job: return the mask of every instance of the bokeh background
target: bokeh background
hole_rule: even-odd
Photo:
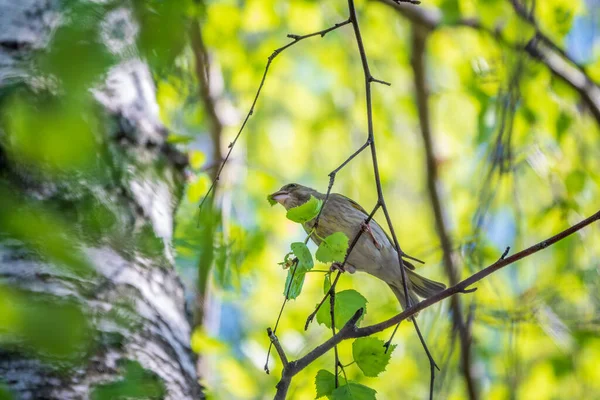
[[[50,177],[87,171],[95,179],[104,180],[95,129],[107,122],[93,119],[89,90],[118,59],[141,59],[148,63],[155,83],[159,117],[168,132],[168,143],[190,157],[176,214],[173,247],[174,264],[186,288],[186,302],[193,329],[190,339],[207,396],[216,399],[271,399],[282,368],[276,354],[270,354],[270,375],[263,372],[269,343],[265,328],[274,326],[281,305],[287,271],[279,266],[291,243],[306,238],[301,226],[286,219],[283,207],[270,207],[265,196],[292,181],[326,192],[329,173],[366,141],[366,111],[362,68],[351,26],[297,43],[274,59],[253,113],[239,139],[211,197],[197,210],[253,101],[269,55],[290,40],[285,35],[311,33],[347,19],[346,1],[277,0],[157,1],[132,1],[132,13],[116,2],[64,2],[72,10],[66,27],[56,31],[45,55],[35,59],[35,71],[62,78],[64,100],[40,116],[33,104],[46,101],[37,92],[28,97],[10,95],[2,104],[3,129],[24,132],[13,153],[33,169],[41,158]],[[423,55],[438,188],[456,266],[462,279],[496,261],[508,245],[514,252],[547,238],[597,211],[600,186],[600,2],[596,0],[553,0],[517,2],[506,0],[427,0],[418,6],[371,0],[356,1],[364,42],[373,75],[393,85],[373,85],[373,117],[383,191],[403,251],[426,261],[417,271],[432,279],[449,282],[427,184],[427,161],[419,120],[413,58]],[[478,291],[461,297],[463,313],[472,332],[472,371],[481,399],[587,399],[600,397],[600,252],[598,227],[592,226],[547,249],[499,271],[477,284]],[[411,324],[402,323],[394,342],[398,345],[385,372],[376,378],[365,378],[355,364],[346,367],[347,376],[377,390],[379,399],[423,399],[429,392],[429,364]],[[435,378],[436,399],[468,399],[460,363],[460,344],[448,300],[422,311],[418,320],[431,351],[441,370]],[[298,358],[329,337],[332,332],[315,322],[304,332],[305,319],[323,295],[323,277],[329,266],[320,264],[307,277],[301,297],[287,303],[277,333],[290,358]],[[357,288],[369,301],[362,325],[383,321],[400,311],[388,286],[371,276],[343,274],[338,289]],[[370,211],[377,199],[370,154],[364,151],[338,174],[333,191],[346,194]],[[333,370],[333,354],[327,354],[293,378],[290,399],[315,398],[314,378],[319,369]],[[47,224],[46,241],[53,229],[69,231],[68,211],[34,207],[22,215],[40,212]],[[113,241],[154,251],[156,231],[129,238],[126,232],[114,233]],[[48,147],[40,156],[37,138],[27,133],[44,130],[58,140],[73,140],[68,146]],[[11,219],[10,234],[17,232],[27,241],[40,225]],[[70,239],[39,250],[68,265],[81,265],[54,248],[64,248]],[[102,231],[112,209],[99,213],[91,201],[89,226]],[[120,27],[91,46],[82,44],[82,34],[95,38],[108,27]],[[426,32],[423,54],[414,54],[415,31]],[[351,363],[351,341],[340,345],[341,362]],[[20,201],[5,190],[1,202],[9,208]],[[19,299],[21,294],[1,286],[2,297]],[[74,70],[70,63],[79,56],[85,62]],[[35,329],[23,324],[13,335]],[[12,321],[0,319],[2,330]],[[53,80],[39,85],[54,88]],[[376,335],[385,341],[391,332]]]

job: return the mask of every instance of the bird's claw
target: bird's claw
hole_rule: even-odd
[[[383,249],[382,248],[381,242],[380,244],[375,237],[369,224],[368,224],[363,221],[361,224],[361,229],[370,236],[373,242],[373,243],[378,250],[379,250]]]
[[[336,271],[336,270],[342,272],[342,273],[346,271],[345,270],[341,263],[335,262],[331,264],[330,269],[331,272]]]

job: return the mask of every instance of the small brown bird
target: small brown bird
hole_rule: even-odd
[[[368,225],[364,223],[369,214],[356,202],[340,194],[332,193],[323,208],[316,232],[310,238],[318,245],[322,242],[318,237],[324,238],[335,232],[343,232],[351,241],[360,230],[364,231],[348,258],[344,269],[353,274],[356,270],[366,272],[382,280],[388,284],[404,309],[407,305],[404,294],[401,271],[397,254],[392,241],[382,228],[375,220],[371,220]],[[288,210],[303,204],[310,199],[311,195],[320,200],[325,200],[326,195],[315,190],[295,183],[285,185],[269,197],[281,204]],[[426,298],[444,289],[445,285],[421,276],[414,272],[415,266],[403,259],[409,281],[407,286],[411,304],[419,303],[417,296]],[[314,226],[314,219],[303,224],[305,231],[309,234]]]

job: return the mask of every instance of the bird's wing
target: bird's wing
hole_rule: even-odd
[[[331,195],[334,196],[338,196],[346,200],[350,203],[352,207],[358,210],[362,213],[364,214],[365,218],[368,217],[369,213],[359,204],[353,200],[343,195],[336,193],[335,193]]]
[[[365,218],[369,216],[369,213],[359,204],[346,196],[342,195],[338,193],[335,193],[331,196],[338,196],[348,201],[352,206],[354,208],[358,210],[364,214]],[[411,270],[415,270],[415,266],[409,262],[403,259],[403,264]],[[393,240],[384,229],[380,227],[386,236],[391,246],[394,247]],[[379,225],[373,218],[373,223]]]

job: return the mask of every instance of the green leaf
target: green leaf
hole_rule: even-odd
[[[302,205],[292,208],[287,211],[286,217],[294,222],[300,223],[304,223],[309,221],[315,218],[318,214],[322,206],[322,200],[318,199],[311,195],[310,199]]]
[[[94,387],[90,396],[92,400],[99,400],[122,399],[126,398],[133,399],[153,399],[164,398],[167,392],[164,384],[160,378],[152,371],[143,368],[137,361],[125,360],[119,368],[124,372],[121,379],[110,382],[99,384]]]
[[[319,246],[314,256],[321,262],[343,262],[348,248],[348,238],[343,232],[335,232],[324,239]]]
[[[385,370],[391,358],[391,354],[397,345],[392,345],[386,353],[384,346],[385,342],[379,339],[372,337],[366,337],[355,340],[352,345],[352,351],[354,360],[366,377],[375,377]]]
[[[347,290],[336,293],[335,310],[335,326],[340,329],[355,313],[358,309],[363,308],[365,309],[363,316],[366,314],[366,305],[367,301],[360,293],[354,290]],[[326,301],[321,307],[317,313],[317,322],[331,328],[330,306],[330,302]]]
[[[171,133],[167,138],[167,142],[173,144],[187,144],[193,141],[194,137],[190,136],[182,135]]]
[[[289,269],[287,277],[283,294],[289,299],[296,299],[300,294],[302,290],[303,284],[305,279],[306,271],[297,266]]]
[[[318,399],[324,396],[330,396],[335,388],[335,379],[334,374],[326,370],[318,370],[315,380],[316,391],[316,395],[315,399]]]
[[[325,276],[323,287],[323,294],[325,294],[330,290],[331,286],[331,277],[330,273],[327,273]]]
[[[332,392],[331,399],[334,400],[376,400],[376,391],[364,385],[354,382],[350,382],[347,384],[339,387]]]
[[[295,242],[291,244],[291,250],[298,260],[298,268],[304,271],[307,271],[312,269],[314,265],[313,259],[309,249],[308,248],[305,243],[301,242]]]
[[[273,206],[278,203],[277,202],[275,199],[273,199],[272,195],[268,195],[267,198],[267,200],[271,206]]]
[[[570,195],[575,195],[579,193],[584,189],[587,175],[583,171],[579,170],[576,170],[571,172],[567,175],[565,183],[566,183],[566,187]]]
[[[11,393],[4,385],[0,384],[0,400],[13,400],[14,398]]]
[[[556,121],[556,135],[558,140],[560,141],[561,139],[567,131],[571,126],[573,122],[573,118],[569,115],[563,112],[562,111]]]
[[[460,19],[461,13],[459,4],[457,0],[443,0],[440,5],[440,10],[441,8],[443,19],[443,23],[450,24]]]

